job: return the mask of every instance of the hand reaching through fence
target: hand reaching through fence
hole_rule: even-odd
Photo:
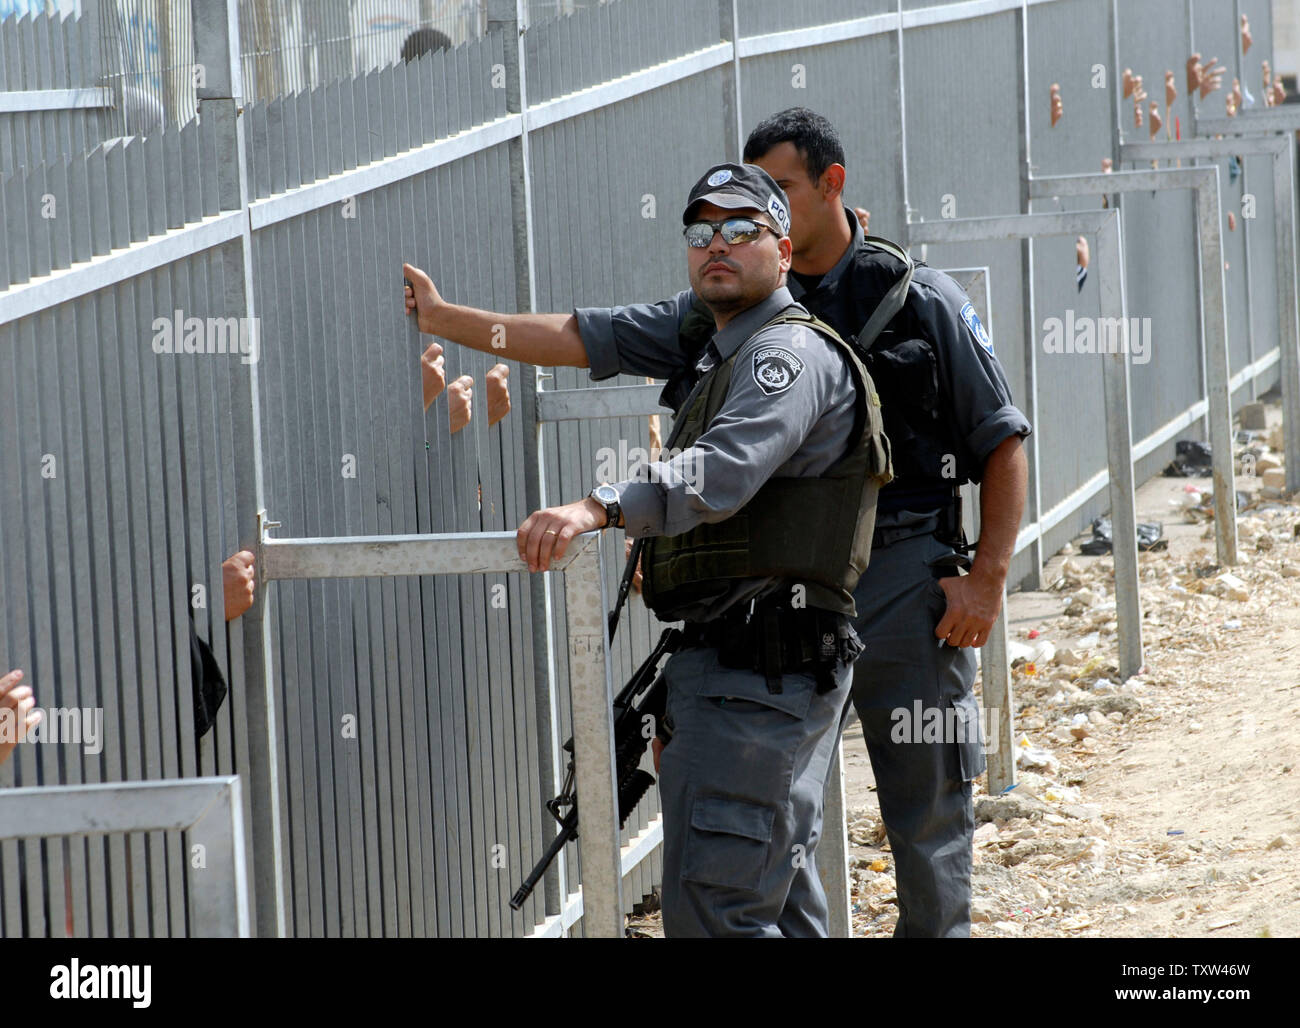
[[[488,401],[488,418],[489,426],[495,425],[512,410],[508,383],[509,367],[501,362],[488,371],[486,377],[486,386]]]
[[[1175,82],[1175,76],[1173,70],[1166,70],[1164,82],[1165,88],[1165,98],[1166,108],[1171,107],[1176,100],[1178,95]]]
[[[1154,140],[1163,124],[1163,119],[1159,111],[1158,103],[1152,100],[1149,105],[1150,133],[1151,138]]]
[[[1199,86],[1201,100],[1220,87],[1225,70],[1224,66],[1217,64],[1217,58],[1212,58],[1202,68]]]
[[[1253,42],[1253,38],[1250,29],[1248,18],[1246,14],[1240,15],[1240,30],[1242,49],[1243,54],[1248,52]]]
[[[463,375],[448,385],[450,430],[453,435],[458,432],[470,422],[472,415],[472,401],[473,379],[468,375]]]
[[[869,234],[869,223],[871,215],[870,211],[861,207],[855,207],[853,210],[863,230],[864,234]]]
[[[442,346],[436,342],[430,344],[421,356],[421,367],[424,409],[427,409],[446,387],[445,360]]]
[[[1052,127],[1056,126],[1063,116],[1063,105],[1060,93],[1060,87],[1058,83],[1053,83],[1050,89],[1050,122]]]
[[[32,687],[20,684],[24,672],[20,669],[14,669],[0,678],[0,764],[4,763],[11,755],[14,749],[40,721],[43,715],[41,711],[33,709],[35,702]]]
[[[254,554],[248,550],[241,550],[225,560],[222,565],[225,620],[230,621],[241,616],[252,606],[256,595],[255,588],[256,581],[254,562]]]

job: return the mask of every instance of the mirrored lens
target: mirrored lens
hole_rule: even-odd
[[[712,224],[707,222],[697,222],[687,226],[684,233],[689,246],[696,248],[703,248],[709,246],[714,233],[714,228]]]
[[[754,241],[761,235],[764,226],[748,218],[732,218],[720,223],[702,221],[693,223],[685,228],[684,234],[689,246],[699,248],[707,247],[711,242],[715,231],[720,231],[725,242],[729,245]]]
[[[753,241],[761,235],[763,229],[756,222],[747,218],[733,218],[722,223],[721,232],[724,240],[728,245]]]

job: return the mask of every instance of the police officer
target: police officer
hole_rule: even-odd
[[[579,533],[616,524],[645,539],[643,598],[662,621],[683,620],[686,644],[664,666],[668,689],[660,777],[665,833],[662,911],[669,936],[826,936],[828,907],[815,867],[826,778],[843,723],[859,641],[852,627],[853,589],[868,560],[878,488],[891,474],[876,394],[862,362],[834,331],[809,316],[783,285],[791,254],[787,197],[766,173],[754,166],[726,164],[710,169],[691,191],[683,217],[691,285],[713,317],[713,330],[702,351],[685,361],[674,337],[659,350],[608,353],[624,372],[673,378],[676,413],[669,460],[647,464],[636,479],[598,486],[586,500],[533,513],[518,530],[519,551],[532,571],[546,570]],[[504,323],[509,356],[541,363],[588,363],[562,339],[574,329],[546,316],[502,316],[444,304],[423,272],[408,266],[408,310],[418,310],[421,328],[480,349],[491,348],[491,325]]]
[[[882,814],[894,856],[899,912],[895,936],[968,936],[973,825],[971,782],[985,769],[971,647],[983,645],[996,618],[1025,500],[1027,465],[1020,442],[1031,427],[1012,401],[1006,378],[972,304],[951,278],[918,262],[907,281],[910,257],[888,244],[865,237],[857,219],[843,204],[844,151],[830,122],[814,112],[797,107],[770,117],[750,133],[743,158],[766,169],[788,195],[792,224],[791,295],[847,339],[860,334],[883,307],[866,362],[883,403],[884,426],[892,448],[895,481],[881,491],[870,565],[856,588],[857,629],[867,651],[854,670],[853,698],[871,759]],[[576,310],[577,326],[596,380],[627,369],[675,344],[688,358],[708,342],[708,318],[694,290],[656,304]],[[981,482],[981,539],[969,574],[958,577],[960,534],[955,488],[968,481]],[[936,741],[909,728],[918,702],[957,731]],[[890,294],[902,282],[901,307],[894,313]],[[665,361],[658,374],[673,374]]]

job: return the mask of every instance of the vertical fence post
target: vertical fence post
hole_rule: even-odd
[[[1201,317],[1204,328],[1202,356],[1205,376],[1208,434],[1214,467],[1213,480],[1215,511],[1216,552],[1221,564],[1234,565],[1238,562],[1235,489],[1232,454],[1230,364],[1225,307],[1225,288],[1218,186],[1219,167],[1215,162],[1211,166],[1216,185],[1214,194],[1203,188],[1195,190],[1201,260]]]
[[[1139,672],[1143,662],[1142,631],[1139,590],[1129,377],[1129,338],[1124,286],[1120,217],[1118,210],[1097,233],[1097,243],[1102,316],[1120,327],[1119,335],[1124,345],[1104,356],[1103,379],[1111,508],[1112,536],[1118,627],[1119,673],[1121,681]]]
[[[242,618],[230,624],[233,644],[243,647],[245,708],[247,713],[249,767],[247,771],[257,935],[279,937],[285,936],[285,884],[279,803],[280,754],[274,691],[271,679],[270,616],[266,584],[259,565],[259,585],[254,604]],[[216,135],[220,209],[248,211],[248,194],[238,22],[238,0],[191,0],[196,63],[202,70],[204,84],[197,89],[200,120],[204,131]],[[232,364],[234,452],[241,456],[234,469],[240,547],[260,552],[262,513],[264,509],[258,375],[263,340],[254,329],[255,360]],[[247,317],[251,326],[258,326],[254,301],[251,224],[245,215],[240,239],[221,246],[225,288],[223,314]]]
[[[1286,142],[1285,154],[1274,160],[1274,190],[1277,225],[1275,232],[1275,247],[1279,312],[1279,338],[1281,389],[1284,415],[1283,420],[1286,490],[1293,492],[1300,490],[1300,323],[1297,312],[1296,222],[1295,132],[1287,131],[1281,135]]]
[[[600,532],[588,544],[566,570],[566,606],[573,729],[575,783],[579,804],[584,936],[622,938],[624,931],[619,810],[612,716],[613,696],[607,645],[605,581],[601,559],[608,542]]]
[[[723,126],[734,127],[734,138],[729,130],[724,132],[725,160],[732,163],[740,163],[743,152],[744,133],[742,113],[742,93],[739,50],[740,34],[738,15],[738,0],[718,0],[720,39],[732,41],[732,56],[729,75],[724,74],[723,91]]]
[[[825,789],[822,840],[815,858],[818,872],[827,898],[829,914],[829,937],[834,938],[850,938],[852,933],[850,885],[848,871],[847,815],[843,758],[843,743],[841,738],[834,749]]]
[[[527,113],[528,108],[525,33],[527,29],[527,0],[486,0],[487,32],[503,34],[507,113],[522,115],[521,134],[506,144],[510,187],[516,311],[535,311],[535,267],[531,171]],[[561,755],[555,706],[555,693],[553,600],[548,575],[527,575],[533,660],[531,670],[536,702],[539,785],[543,796],[557,793]],[[546,507],[541,438],[543,427],[537,416],[538,375],[536,366],[525,363],[520,366],[521,415],[531,430],[525,432],[523,457],[525,502],[530,512]],[[564,853],[548,869],[543,879],[544,912],[548,915],[560,914],[567,891]],[[543,818],[542,844],[549,845],[558,830],[554,820]]]
[[[1026,389],[1025,415],[1032,426],[1038,421],[1038,382],[1034,258],[1034,241],[1031,236],[1021,240],[1021,256],[1023,271],[1023,287],[1022,308],[1025,329],[1023,355]],[[1030,116],[1027,7],[1022,6],[1017,13],[1017,42],[1020,53],[1021,88],[1018,92],[1018,123],[1020,127],[1020,169],[1021,213],[1032,213],[1029,182],[1033,172],[1030,136]],[[1028,497],[1032,524],[1040,523],[1042,512],[1039,438],[1032,434],[1025,442],[1032,479]],[[1041,529],[1030,545],[1030,570],[1021,580],[1035,590],[1043,590],[1044,542]]]

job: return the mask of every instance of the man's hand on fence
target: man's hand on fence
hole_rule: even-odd
[[[255,583],[254,554],[247,550],[241,550],[225,560],[222,565],[225,620],[230,621],[241,616],[252,606],[255,598]]]
[[[486,385],[488,408],[488,426],[496,425],[512,410],[508,384],[509,368],[506,364],[500,363],[493,366],[486,374]]]
[[[517,546],[519,555],[533,572],[549,570],[552,560],[563,558],[571,540],[579,534],[604,527],[607,516],[605,508],[591,496],[569,505],[541,510],[529,516],[521,525],[517,533]]]
[[[0,678],[0,765],[9,758],[17,744],[25,739],[29,731],[39,723],[43,716],[41,711],[33,709],[35,701],[31,687],[19,684],[23,677],[22,669],[14,669]]]
[[[472,400],[473,378],[468,375],[463,375],[451,383],[448,389],[450,430],[452,434],[460,431],[470,422],[472,415]]]
[[[429,334],[436,334],[438,308],[445,303],[431,279],[424,271],[409,264],[403,264],[403,271],[406,278],[411,284],[404,287],[405,307],[407,314],[416,313],[419,331]]]
[[[938,579],[947,599],[946,611],[935,629],[936,637],[947,640],[948,645],[956,647],[980,646],[985,643],[1001,608],[1003,585],[1002,581],[991,581],[975,574],[968,575]]]
[[[435,342],[429,345],[421,356],[421,366],[424,408],[427,409],[446,387],[445,360],[442,346]]]

